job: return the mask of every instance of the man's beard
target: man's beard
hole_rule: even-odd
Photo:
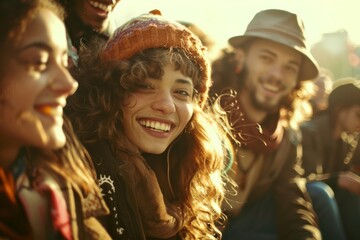
[[[236,90],[239,92],[243,91],[247,91],[249,94],[250,101],[254,108],[261,111],[264,111],[270,114],[278,112],[280,108],[284,105],[286,101],[286,96],[282,97],[276,105],[270,105],[266,103],[268,102],[260,102],[256,97],[256,89],[252,83],[250,86],[246,83],[246,79],[247,81],[249,76],[249,71],[246,65],[247,64],[245,64],[242,70],[238,75],[238,80],[236,84]]]

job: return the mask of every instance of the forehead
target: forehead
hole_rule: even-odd
[[[270,53],[274,55],[274,56],[286,58],[290,60],[291,61],[299,62],[299,64],[302,60],[302,54],[296,50],[290,47],[280,43],[265,39],[259,39],[261,38],[257,39],[254,39],[253,42],[250,47],[249,51],[265,51]]]
[[[45,9],[40,9],[35,15],[29,22],[23,34],[20,38],[19,45],[22,46],[30,44],[34,42],[42,42],[47,44],[52,47],[56,48],[67,49],[66,31],[63,23],[54,13],[49,10]]]

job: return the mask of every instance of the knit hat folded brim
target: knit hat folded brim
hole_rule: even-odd
[[[200,83],[196,87],[197,92],[201,95],[201,104],[207,96],[211,84],[210,77],[210,64],[206,55],[206,49],[202,44],[199,38],[193,34],[190,30],[181,24],[175,21],[170,21],[164,18],[159,10],[154,10],[149,13],[144,14],[132,19],[117,29],[103,49],[102,58],[106,61],[118,61],[128,59],[140,52],[152,48],[179,48],[184,50],[188,57],[194,61],[198,65],[202,75]]]

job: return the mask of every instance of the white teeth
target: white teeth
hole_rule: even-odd
[[[145,127],[150,128],[155,131],[167,132],[170,131],[171,125],[166,123],[157,122],[148,120],[142,120],[141,119],[140,124]]]
[[[111,11],[112,7],[112,5],[106,5],[102,3],[94,1],[89,1],[90,5],[91,5],[96,8],[98,8],[104,11],[109,12]]]
[[[268,90],[275,92],[279,91],[278,87],[268,84],[264,84],[264,87]]]

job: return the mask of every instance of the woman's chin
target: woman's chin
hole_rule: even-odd
[[[59,131],[55,135],[51,134],[49,137],[49,140],[46,146],[51,149],[55,149],[54,150],[64,147],[66,143],[66,138],[63,131],[61,130]]]
[[[64,147],[66,142],[66,138],[62,128],[56,128],[46,131],[46,137],[39,137],[40,142],[38,143],[38,147],[47,149],[51,150],[55,150]]]

